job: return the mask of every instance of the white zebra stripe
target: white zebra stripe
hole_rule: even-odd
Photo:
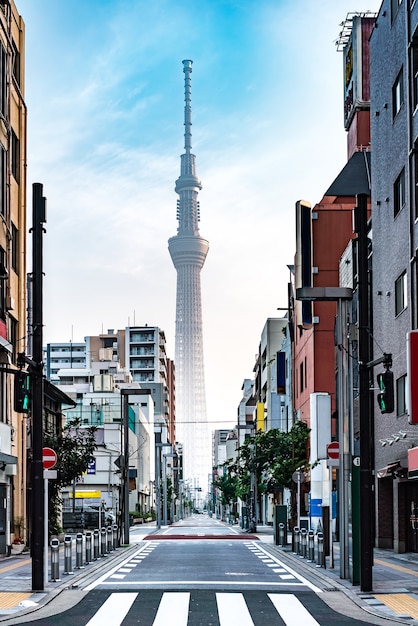
[[[269,597],[278,612],[279,612],[280,616],[287,626],[308,626],[320,626],[319,624],[312,616],[309,612],[298,599],[297,597],[292,594],[268,594]]]
[[[187,626],[189,606],[190,594],[189,592],[165,592],[162,597],[153,626]]]
[[[104,603],[96,613],[85,626],[120,626],[136,598],[138,594],[136,592],[132,593],[127,592],[119,594],[115,593],[108,597]]]
[[[242,593],[216,593],[216,597],[218,609],[219,621],[219,626],[229,626],[239,621],[239,626],[254,626],[254,623],[249,612],[246,602]]]

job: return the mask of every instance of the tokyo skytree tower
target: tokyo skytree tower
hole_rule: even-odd
[[[208,474],[211,469],[211,444],[206,413],[203,348],[201,291],[200,272],[204,264],[209,248],[208,241],[200,236],[198,225],[200,214],[198,193],[202,186],[195,170],[195,155],[191,153],[191,82],[192,60],[183,60],[183,69],[185,76],[185,98],[184,121],[185,153],[181,155],[181,172],[174,189],[179,196],[177,203],[177,214],[178,224],[177,235],[169,239],[168,244],[170,254],[177,273],[176,321],[175,328],[176,405],[176,440],[183,444],[183,480],[190,480],[192,489],[199,487],[206,491],[208,482]]]

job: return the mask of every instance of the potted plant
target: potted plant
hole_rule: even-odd
[[[23,551],[25,547],[25,543],[23,539],[21,537],[17,536],[13,541],[11,550],[12,554],[19,554]]]

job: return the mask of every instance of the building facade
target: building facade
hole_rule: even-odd
[[[28,467],[26,429],[27,421],[24,416],[13,411],[13,391],[14,375],[4,370],[16,368],[17,354],[26,351],[26,230],[26,137],[27,115],[25,100],[25,25],[13,1],[0,3],[0,218],[3,226],[0,231],[0,453],[0,554],[5,553],[12,540],[16,519],[27,520],[27,492],[26,477]]]
[[[407,402],[408,388],[414,388],[417,382],[408,378],[407,351],[407,334],[418,327],[417,287],[418,283],[418,150],[418,3],[406,0],[399,2],[384,0],[377,16],[377,25],[370,38],[371,60],[371,118],[372,162],[373,321],[374,358],[383,352],[391,354],[395,393],[395,404],[393,413],[382,414],[375,403],[375,452],[377,508],[376,519],[376,542],[378,546],[392,548],[400,552],[418,550],[414,525],[411,521],[417,514],[418,484],[408,469],[408,450],[418,445],[418,430]],[[380,365],[374,368],[374,381],[384,367]]]

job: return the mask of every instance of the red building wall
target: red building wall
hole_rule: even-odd
[[[313,302],[313,316],[318,319],[318,323],[314,323],[311,329],[302,331],[297,327],[299,320],[295,319],[294,387],[294,406],[302,420],[310,425],[310,394],[316,392],[328,392],[331,396],[331,407],[332,413],[336,409],[334,329],[337,306],[335,302]],[[338,198],[325,195],[321,202],[313,207],[312,214],[318,216],[312,222],[313,267],[318,268],[318,272],[313,274],[313,287],[331,287],[339,285],[339,263],[341,255],[354,235],[352,228],[352,211],[355,204],[355,197]]]

